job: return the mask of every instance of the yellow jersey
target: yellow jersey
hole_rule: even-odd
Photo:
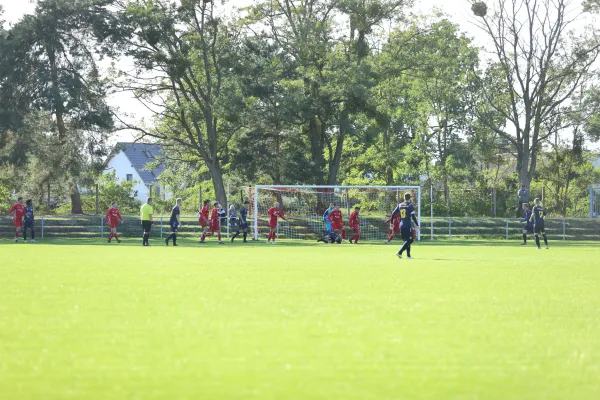
[[[153,207],[147,203],[143,205],[142,206],[140,210],[141,216],[141,220],[144,221],[148,221],[152,220],[151,217],[153,213]]]

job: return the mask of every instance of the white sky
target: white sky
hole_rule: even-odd
[[[430,13],[434,7],[449,15],[451,20],[460,25],[462,31],[467,32],[469,36],[477,39],[478,31],[470,22],[470,4],[468,0],[414,0],[415,6],[411,11],[417,14],[423,14]],[[0,4],[4,9],[4,15],[1,17],[8,23],[13,23],[19,20],[24,14],[34,12],[35,4],[33,0],[0,0]],[[111,106],[117,106],[121,112],[132,115],[138,120],[150,118],[149,112],[128,94],[122,94],[111,97]],[[122,132],[114,137],[114,141],[127,141],[132,140],[133,134],[126,132]],[[231,0],[227,3],[235,7],[245,6],[253,2],[250,0]],[[481,46],[476,39],[475,43]]]

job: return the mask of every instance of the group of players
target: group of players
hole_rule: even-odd
[[[416,238],[416,234],[420,228],[416,217],[414,205],[411,202],[411,194],[407,192],[404,196],[404,202],[397,205],[390,215],[388,215],[389,219],[386,223],[390,223],[390,227],[386,244],[389,244],[395,235],[399,233],[402,237],[403,245],[396,254],[401,259],[405,251],[407,258],[411,259],[411,246]],[[323,217],[326,226],[326,230],[318,242],[331,243],[342,243],[346,238],[346,231],[343,224],[342,213],[338,205],[334,204],[330,204],[328,209],[324,212]],[[360,207],[356,206],[350,215],[349,220],[349,226],[355,234],[348,239],[350,243],[358,243],[360,236]]]
[[[419,227],[410,193],[405,193],[403,201],[388,216],[389,229],[386,244],[389,244],[396,234],[400,234],[404,244],[396,254],[401,259],[405,251],[407,257],[411,259],[411,246],[416,237]],[[525,224],[523,231],[523,245],[527,245],[527,234],[534,234],[537,248],[541,250],[540,235],[547,249],[549,248],[544,224],[545,210],[539,198],[535,198],[533,210],[526,202],[522,205],[526,217],[520,221]],[[221,233],[222,208],[218,202],[213,202],[210,210],[211,200],[205,200],[197,216],[202,232],[199,243],[205,243],[206,238],[215,235],[219,244],[223,244]],[[18,242],[21,232],[26,243],[27,241],[27,231],[31,232],[31,242],[35,243],[34,210],[31,199],[25,202],[20,196],[10,210],[15,228],[14,242]],[[318,242],[331,243],[340,243],[347,239],[341,209],[332,202],[323,215],[326,230]],[[245,201],[238,214],[234,206],[230,206],[229,223],[237,228],[232,237],[231,242],[241,235],[245,244],[249,230],[247,219],[249,202]],[[110,229],[108,244],[114,239],[120,244],[117,228],[118,223],[124,223],[117,202],[113,202],[105,215],[105,219]],[[164,240],[167,247],[172,242],[173,246],[177,246],[177,235],[181,226],[180,209],[182,199],[178,198],[172,210],[169,222],[170,235]],[[277,237],[277,226],[280,218],[286,220],[280,205],[277,201],[267,212],[269,220],[269,232],[266,244],[275,244]],[[143,231],[143,246],[149,246],[149,237],[153,222],[152,197],[139,209]],[[356,245],[360,238],[360,207],[356,206],[349,218],[349,227],[354,233],[348,240]]]

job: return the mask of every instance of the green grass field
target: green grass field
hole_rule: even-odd
[[[212,241],[202,247],[190,241],[182,241],[179,248],[166,247],[158,240],[148,249],[131,240],[119,245],[77,240],[17,245],[0,240],[0,399],[8,399],[442,399],[600,399],[600,243],[551,243],[551,250],[536,251],[533,244],[524,249],[516,243],[453,242],[414,245],[413,260],[398,260],[394,255],[398,245],[320,245],[291,243],[267,246],[263,243],[218,245]]]

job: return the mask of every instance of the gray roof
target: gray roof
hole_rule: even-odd
[[[146,170],[147,164],[155,162],[157,157],[162,157],[162,153],[161,146],[157,144],[143,143],[130,143],[122,142],[117,144],[117,154],[119,150],[123,151],[144,183],[152,183],[158,181],[158,176],[162,173],[165,168],[164,164],[162,162],[159,166],[152,170]]]

